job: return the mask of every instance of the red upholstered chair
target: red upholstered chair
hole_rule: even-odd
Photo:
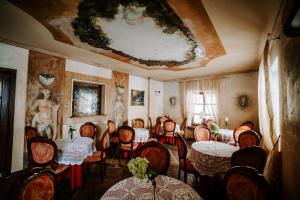
[[[169,120],[165,120],[163,124],[164,132],[164,139],[169,139],[170,142],[170,138],[171,139],[173,147],[174,147],[175,141],[175,134],[176,122],[173,121],[168,119]]]
[[[254,123],[251,121],[247,121],[245,122],[240,126],[246,126],[249,127],[252,131],[254,128]]]
[[[20,190],[19,190],[17,199],[22,200],[54,200],[55,198],[55,184],[54,177],[55,175],[52,170],[48,169],[34,169],[26,174],[25,176],[21,177],[20,178],[22,183],[21,184]]]
[[[207,127],[199,125],[199,126],[196,127],[194,131],[194,138],[196,142],[199,141],[209,141],[211,137],[211,133],[209,129]]]
[[[94,138],[96,134],[96,127],[93,123],[89,122],[84,123],[86,124],[81,125],[80,129],[80,133],[81,137],[88,137],[94,139]]]
[[[250,167],[234,167],[232,168],[226,172],[225,177],[225,187],[227,200],[267,200],[271,199],[270,189],[268,184],[264,177],[255,169]]]
[[[38,136],[38,137],[31,138],[28,142],[29,167],[31,168],[38,167],[48,168],[52,169],[55,173],[57,175],[65,171],[69,166],[68,165],[58,164],[55,161],[55,160],[57,156],[57,147],[55,143],[50,139],[43,137]]]
[[[128,126],[122,126],[118,128],[119,146],[120,153],[119,158],[119,164],[120,162],[121,156],[123,151],[125,152],[129,152],[131,158],[134,157],[134,153],[138,146],[138,143],[135,143],[133,142],[135,137],[135,132],[133,128]]]
[[[135,120],[134,118],[134,122],[133,127],[136,128],[144,128],[144,120],[140,118],[136,118]]]
[[[234,129],[233,134],[234,141],[234,145],[237,146],[238,144],[238,138],[241,133],[248,130],[252,130],[247,126],[241,126],[241,127]]]
[[[166,175],[169,167],[170,165],[170,154],[168,150],[168,149],[158,142],[154,141],[150,141],[141,146],[139,155],[140,157],[144,157],[149,161],[148,168],[153,171],[154,171],[158,174],[162,175]]]
[[[243,132],[239,135],[238,139],[239,147],[242,148],[252,146],[258,146],[260,144],[260,140],[259,136],[255,131],[251,130],[248,130]]]
[[[196,170],[193,165],[192,165],[190,160],[186,158],[187,156],[187,146],[185,142],[181,136],[179,134],[177,137],[177,146],[178,150],[179,164],[178,178],[180,181],[181,170],[185,171],[184,172],[184,180],[185,184],[187,180],[187,175],[188,173],[193,174],[195,175],[196,179],[197,180],[199,176],[198,172]]]
[[[100,178],[102,182],[105,173],[106,165],[105,161],[107,148],[109,141],[109,132],[110,134],[109,127],[103,134],[101,138],[99,143],[96,144],[97,151],[92,154],[94,155],[88,156],[88,157],[84,159],[84,164],[91,165],[89,164],[99,163],[100,167]]]
[[[32,138],[35,137],[39,136],[37,129],[33,127],[29,126],[25,126],[25,131],[26,141],[27,141]]]

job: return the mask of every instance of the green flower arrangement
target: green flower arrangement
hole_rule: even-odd
[[[146,175],[147,170],[149,161],[145,158],[138,157],[134,159],[131,159],[128,164],[129,171],[136,177],[140,179],[144,179]]]
[[[216,136],[220,135],[219,134],[219,126],[215,123],[211,123],[209,128],[213,135],[214,134]]]

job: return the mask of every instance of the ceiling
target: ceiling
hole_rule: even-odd
[[[140,15],[140,10],[146,9],[141,7],[133,7],[138,10],[125,16],[130,20],[124,21],[124,15],[119,14],[115,16],[115,20],[108,20],[101,18],[95,18],[94,28],[100,27],[112,43],[102,46],[96,41],[90,39],[93,35],[84,40],[72,29],[72,21],[78,17],[78,11],[83,12],[78,5],[83,2],[92,0],[75,1],[71,0],[50,1],[42,0],[38,1],[30,0],[26,1],[15,0],[0,2],[0,39],[5,42],[32,49],[48,52],[79,61],[136,75],[164,81],[189,79],[221,74],[234,73],[257,70],[267,35],[271,31],[281,0],[267,0],[263,1],[255,0],[191,0],[187,1],[175,0],[166,0],[170,12],[181,19],[175,34],[165,34],[152,17]]]

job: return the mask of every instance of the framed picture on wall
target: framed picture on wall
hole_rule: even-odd
[[[145,91],[135,90],[131,90],[131,105],[134,106],[144,106],[144,97]]]

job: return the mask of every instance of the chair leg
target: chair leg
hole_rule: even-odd
[[[187,181],[187,173],[185,169],[184,174],[184,183],[188,182]]]
[[[179,165],[178,178],[179,181],[181,177],[180,178],[181,174],[181,169]]]

